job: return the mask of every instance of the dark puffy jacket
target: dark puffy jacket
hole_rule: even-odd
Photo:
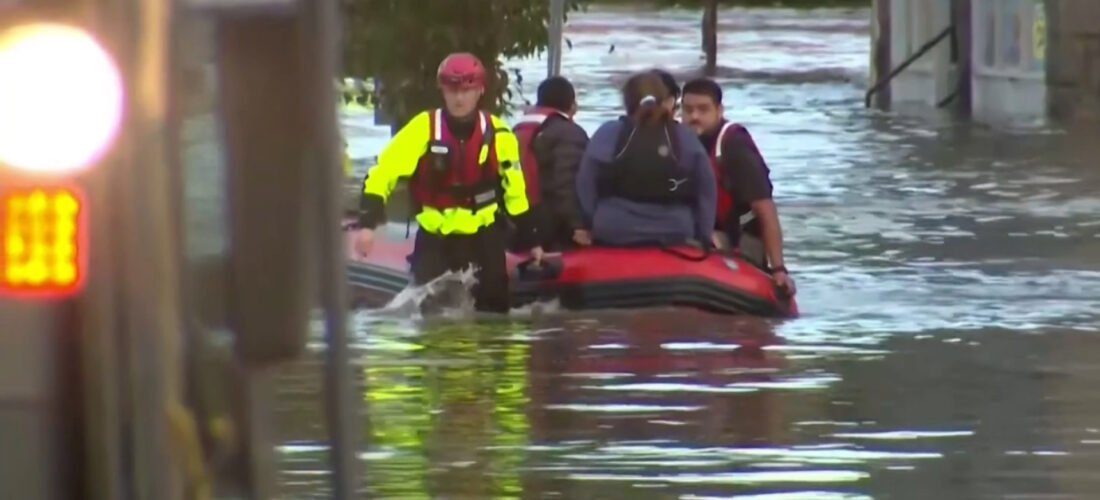
[[[578,203],[576,187],[576,176],[589,139],[585,130],[570,119],[560,116],[553,116],[545,122],[538,134],[534,136],[532,147],[539,165],[539,180],[542,204],[537,210],[537,216],[540,220],[539,228],[544,244],[549,246],[570,241],[573,230],[586,228],[586,224]]]

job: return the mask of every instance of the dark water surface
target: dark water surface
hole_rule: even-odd
[[[728,115],[750,127],[771,165],[804,318],[778,324],[750,318],[716,318],[679,310],[536,317],[517,315],[509,321],[455,320],[424,324],[362,311],[356,321],[363,401],[363,469],[371,498],[754,499],[1037,499],[1100,498],[1100,335],[1100,139],[1096,133],[966,125],[935,117],[901,118],[862,109],[869,43],[866,11],[767,11],[727,13],[721,46]],[[581,87],[583,124],[591,130],[618,113],[616,87],[630,71],[660,64],[685,75],[699,67],[697,13],[603,12],[575,16],[566,32],[575,48],[564,57],[564,71]],[[288,499],[327,498],[318,339],[316,355],[284,370],[280,394],[281,490]],[[356,156],[374,155],[387,133],[359,115],[345,120]],[[545,65],[535,60],[519,62],[529,96]]]

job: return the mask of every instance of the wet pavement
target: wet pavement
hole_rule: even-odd
[[[810,13],[767,10],[724,12],[720,59],[728,116],[749,126],[770,164],[804,318],[781,323],[668,310],[583,315],[516,315],[508,321],[465,319],[420,323],[391,314],[357,312],[355,325],[364,405],[362,420],[365,485],[372,498],[765,499],[1087,499],[1100,489],[1100,336],[1100,172],[1096,132],[978,126],[935,116],[901,117],[862,109],[869,50],[867,11],[829,10]],[[633,11],[627,21],[618,10],[573,15],[565,33],[574,47],[564,55],[563,70],[581,89],[581,123],[590,130],[619,113],[617,87],[631,71],[661,65],[684,77],[700,67],[698,13]],[[281,487],[286,499],[327,498],[319,352],[281,374],[279,426],[283,438]],[[344,120],[355,157],[374,155],[389,133],[358,115]],[[546,65],[540,59],[515,63],[524,76],[523,91],[529,98]]]

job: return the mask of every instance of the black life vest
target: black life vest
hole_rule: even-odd
[[[616,143],[615,154],[611,162],[600,167],[598,179],[598,192],[600,197],[617,197],[639,202],[659,204],[689,204],[696,202],[697,188],[693,174],[679,164],[680,146],[674,122],[656,125],[642,125],[629,118],[621,118],[622,125]]]

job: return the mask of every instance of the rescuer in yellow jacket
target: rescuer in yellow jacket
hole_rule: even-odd
[[[497,117],[479,110],[478,103],[484,92],[485,68],[475,56],[465,53],[449,55],[440,65],[437,74],[446,107],[420,113],[401,129],[378,158],[378,162],[364,182],[356,250],[362,257],[370,253],[374,238],[374,228],[385,220],[384,207],[398,180],[408,177],[411,197],[419,211],[416,217],[419,227],[411,264],[415,284],[424,284],[446,272],[475,266],[477,283],[472,291],[478,311],[506,313],[510,308],[509,281],[505,257],[508,242],[497,219],[500,203],[517,225],[519,245],[529,248],[536,262],[542,259],[542,248],[537,246],[521,167],[518,143],[508,126]]]

